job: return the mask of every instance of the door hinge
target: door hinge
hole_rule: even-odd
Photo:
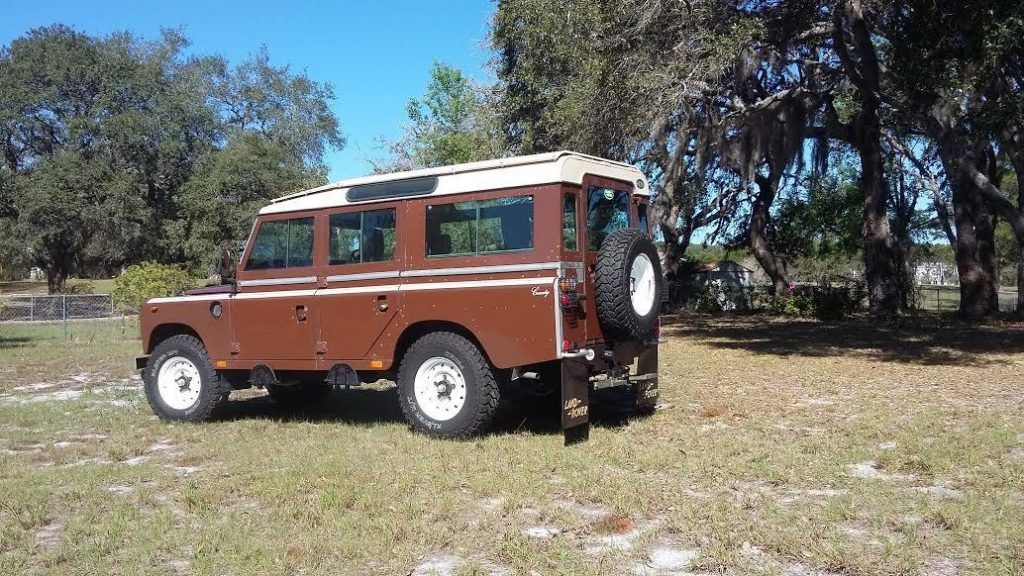
[[[327,354],[327,343],[324,341],[316,341],[316,354]]]
[[[238,355],[240,352],[240,347],[239,343],[233,341],[230,345],[230,354],[234,355]]]

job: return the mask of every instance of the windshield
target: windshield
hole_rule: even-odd
[[[588,191],[587,219],[588,237],[588,249],[593,250],[598,250],[606,237],[616,230],[629,227],[630,223],[629,212],[629,194],[625,191],[599,186],[591,186]]]

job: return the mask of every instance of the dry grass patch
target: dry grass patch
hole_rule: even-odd
[[[513,407],[493,434],[468,442],[436,441],[411,433],[402,421],[392,386],[385,383],[335,395],[327,404],[299,412],[284,411],[257,390],[236,394],[225,417],[197,426],[162,424],[150,414],[130,367],[139,342],[115,324],[79,329],[67,345],[58,329],[0,327],[0,573],[309,574],[671,574],[693,572],[772,574],[1020,574],[1024,536],[1024,393],[1024,330],[1017,324],[995,324],[973,328],[938,318],[894,328],[763,319],[691,316],[666,323],[661,361],[663,403],[674,407],[637,421],[597,423],[587,444],[565,449],[557,432],[557,414]]]

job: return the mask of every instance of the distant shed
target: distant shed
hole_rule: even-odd
[[[754,282],[754,271],[734,261],[728,260],[700,263],[689,272],[688,283],[695,285],[704,285],[719,279],[724,286],[743,287],[752,287]]]

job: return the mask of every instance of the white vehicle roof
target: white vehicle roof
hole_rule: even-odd
[[[569,151],[547,153],[491,160],[356,178],[337,182],[272,200],[269,205],[260,210],[261,215],[387,201],[383,198],[354,201],[347,200],[347,192],[354,186],[436,177],[438,181],[432,191],[411,195],[403,195],[399,199],[440,196],[497,189],[538,185],[560,182],[581,184],[585,173],[634,183],[643,182],[635,188],[635,194],[648,195],[649,189],[646,176],[635,166]]]

